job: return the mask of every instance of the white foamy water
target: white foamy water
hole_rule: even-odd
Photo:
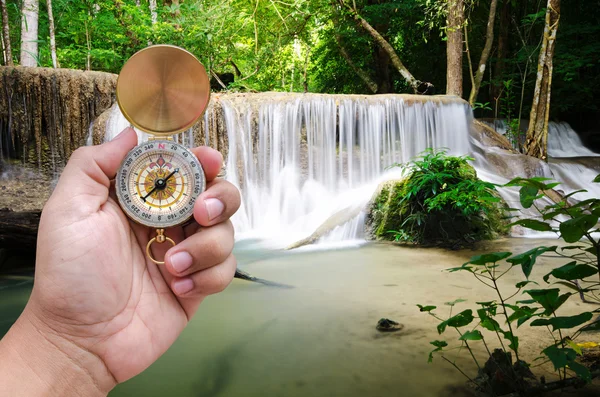
[[[600,153],[597,153],[585,147],[576,131],[566,122],[549,122],[548,129],[548,153],[550,157],[557,158],[582,157],[600,157]],[[505,119],[497,119],[491,122],[482,120],[482,122],[492,128],[500,134],[505,135],[508,127]],[[521,123],[526,129],[527,123],[526,119]]]
[[[227,178],[242,191],[242,206],[233,219],[238,237],[267,239],[279,246],[284,246],[311,235],[326,219],[340,211],[351,211],[364,208],[382,180],[398,178],[398,170],[386,175],[386,168],[395,163],[404,163],[430,147],[437,148],[447,147],[453,154],[464,154],[470,149],[467,136],[471,115],[470,108],[463,103],[441,104],[432,102],[407,104],[401,96],[353,97],[322,95],[294,96],[263,104],[257,110],[249,104],[242,105],[221,99],[229,141],[227,164]],[[345,225],[335,229],[325,240],[353,240],[363,235],[364,213],[360,213]],[[258,124],[256,132],[251,121],[257,118]]]

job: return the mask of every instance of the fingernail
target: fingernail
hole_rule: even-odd
[[[174,292],[178,295],[182,295],[189,292],[193,289],[194,285],[193,281],[189,278],[183,278],[185,279],[178,280],[173,283],[173,288]]]
[[[205,200],[204,201],[209,219],[210,220],[212,220],[216,218],[221,215],[224,209],[224,205],[219,199],[213,198],[209,198]]]
[[[172,267],[177,273],[182,273],[192,266],[193,259],[189,253],[185,252],[177,252],[171,256],[170,260]]]

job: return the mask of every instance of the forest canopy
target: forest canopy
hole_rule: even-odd
[[[460,30],[467,46],[462,46],[462,82],[463,98],[468,99],[473,79],[471,74],[485,48],[487,27],[491,4],[496,3],[489,59],[473,104],[479,117],[527,118],[531,107],[547,4],[546,0],[458,0],[163,0],[55,0],[51,2],[34,0],[39,7],[38,50],[34,60],[38,66],[52,67],[48,9],[53,11],[57,64],[64,68],[87,69],[118,73],[124,62],[135,52],[151,44],[167,43],[184,47],[196,55],[210,71],[220,77],[217,87],[245,91],[281,91],[335,93],[399,93],[416,91],[385,50],[379,45],[369,26],[387,42],[416,81],[432,83],[437,94],[446,93],[446,47],[449,35]],[[567,120],[576,126],[597,120],[598,104],[594,99],[600,92],[600,41],[592,39],[600,35],[600,2],[596,0],[570,0],[562,5],[554,58],[554,70],[550,119]],[[7,11],[12,60],[18,65],[22,42],[22,7],[31,0],[3,0]],[[448,9],[454,3],[461,3],[465,18],[458,27],[449,26]]]

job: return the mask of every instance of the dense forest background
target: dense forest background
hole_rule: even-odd
[[[389,43],[405,67],[420,81],[432,83],[438,95],[446,92],[447,35],[459,30],[464,36],[462,75],[463,98],[468,99],[472,84],[471,67],[475,70],[486,42],[486,30],[492,1],[476,0],[216,0],[77,0],[39,1],[38,53],[34,57],[38,66],[52,67],[48,11],[50,6],[53,12],[57,62],[63,68],[88,69],[117,73],[128,57],[150,44],[167,43],[182,46],[196,55],[211,73],[221,77],[214,88],[249,91],[282,91],[332,93],[392,93],[413,92],[412,88],[394,65],[389,53],[383,49],[361,21],[365,21]],[[497,0],[490,56],[474,105],[478,117],[528,118],[533,96],[547,4],[546,0]],[[595,129],[600,117],[596,97],[600,95],[600,0],[569,0],[562,3],[554,60],[550,119],[568,121],[579,131]],[[12,60],[18,65],[21,43],[23,0],[2,0],[7,9]],[[448,7],[459,2],[464,10],[464,20],[457,29],[448,28]]]

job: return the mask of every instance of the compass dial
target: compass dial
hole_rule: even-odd
[[[161,140],[155,140],[137,146],[125,157],[117,176],[117,196],[120,204],[129,217],[137,222],[150,227],[159,228],[166,228],[184,223],[192,217],[194,204],[199,194],[205,190],[206,181],[202,166],[194,154],[184,147],[171,141]]]

